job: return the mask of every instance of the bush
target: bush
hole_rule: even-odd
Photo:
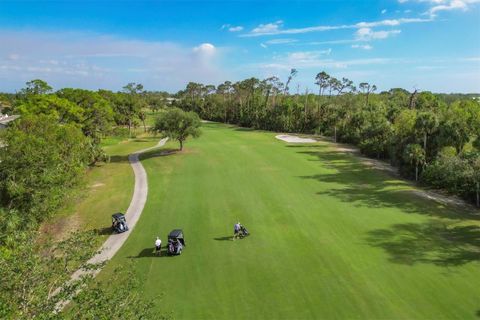
[[[74,125],[61,125],[48,116],[25,116],[1,133],[0,139],[5,145],[0,151],[0,201],[5,208],[14,209],[23,214],[24,219],[35,222],[41,221],[62,204],[70,189],[78,185],[82,179],[85,168],[95,154],[90,139],[86,138],[78,127]]]

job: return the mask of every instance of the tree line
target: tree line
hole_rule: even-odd
[[[26,83],[26,87],[15,94],[0,94],[0,112],[22,116],[0,132],[0,279],[0,318],[4,319],[123,318],[152,318],[153,303],[145,303],[134,289],[138,286],[131,266],[113,273],[111,281],[123,284],[113,292],[88,276],[70,283],[66,282],[77,268],[100,268],[84,264],[96,251],[96,232],[82,232],[71,235],[59,243],[54,243],[38,241],[38,226],[66,203],[67,199],[82,187],[86,171],[100,161],[109,161],[100,144],[103,138],[110,135],[131,137],[133,128],[142,124],[146,132],[146,110],[156,111],[164,107],[167,94],[160,92],[146,92],[141,84],[129,83],[119,93],[105,90],[94,91],[66,88],[54,92],[46,82],[38,79]],[[76,305],[65,314],[54,313],[56,304],[63,300],[72,300]],[[74,295],[78,288],[88,285],[79,295]],[[61,288],[59,295],[51,295],[55,288]]]
[[[366,82],[356,85],[347,78],[338,79],[323,71],[316,75],[314,82],[317,87],[316,92],[302,92],[291,93],[291,82],[299,72],[293,68],[284,83],[276,76],[262,80],[251,78],[236,82],[227,81],[217,86],[189,82],[185,89],[177,93],[178,100],[173,103],[184,110],[196,112],[204,119],[259,129],[285,132],[318,134],[332,137],[333,141],[357,145],[363,154],[380,159],[388,159],[406,177],[414,179],[428,186],[445,189],[480,205],[480,103],[470,95],[454,94],[450,95],[413,91],[397,88],[377,93],[376,85]]]

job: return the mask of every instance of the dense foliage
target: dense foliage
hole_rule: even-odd
[[[121,93],[102,90],[97,92],[67,88],[54,92],[46,82],[37,79],[30,81],[18,94],[0,94],[0,113],[19,114],[21,118],[11,122],[6,129],[0,131],[0,279],[0,319],[61,319],[65,318],[96,319],[144,319],[151,318],[152,303],[144,303],[134,289],[137,284],[131,270],[121,270],[113,274],[111,281],[122,282],[116,292],[112,292],[89,277],[85,277],[71,283],[66,281],[74,271],[80,267],[97,268],[101,266],[86,266],[85,262],[94,252],[94,233],[75,234],[60,243],[44,243],[38,240],[37,230],[40,223],[53,214],[80,185],[88,167],[106,158],[100,146],[102,138],[109,134],[131,137],[137,119],[143,122],[145,130],[145,109],[150,102],[152,111],[158,111],[165,101],[163,93],[146,93],[140,84],[128,84]],[[71,300],[77,303],[65,314],[55,314],[54,310],[57,302]],[[89,287],[75,296],[79,286]],[[56,288],[61,288],[60,294],[52,295]]]
[[[94,253],[95,249],[92,245],[95,233],[91,232],[75,233],[59,243],[51,244],[41,244],[34,241],[37,236],[34,232],[28,232],[21,237],[17,236],[10,245],[0,247],[0,276],[2,280],[0,284],[0,318],[5,319],[149,319],[166,319],[163,315],[152,315],[152,308],[156,301],[144,302],[136,289],[138,285],[132,266],[128,265],[112,273],[110,281],[123,284],[115,287],[115,291],[93,279],[89,274],[74,281],[69,281],[71,274],[79,268],[92,270],[100,268],[102,265],[89,265],[85,263]],[[73,301],[73,306],[64,313],[55,313],[58,304],[63,301]],[[76,294],[80,287],[85,289]]]
[[[42,115],[40,116],[25,116],[17,121],[7,130],[0,132],[0,139],[4,145],[0,150],[0,202],[4,208],[21,212],[26,223],[33,223],[41,220],[63,203],[65,197],[70,189],[78,185],[82,178],[86,166],[92,159],[92,143],[76,126],[70,124],[60,125],[50,116]]]
[[[298,72],[294,68],[284,85],[277,76],[262,80],[252,78],[234,83],[228,81],[218,86],[189,83],[185,89],[177,94],[179,100],[174,103],[184,110],[197,112],[203,119],[225,122],[258,129],[287,132],[310,133],[332,136],[333,140],[357,145],[363,154],[376,158],[389,159],[391,163],[398,166],[401,173],[407,177],[414,178],[430,186],[444,188],[471,200],[478,201],[478,179],[475,165],[479,157],[480,148],[480,103],[469,95],[436,95],[429,92],[411,92],[397,88],[376,94],[376,86],[365,82],[359,84],[357,88],[348,78],[337,79],[322,71],[315,77],[315,83],[318,87],[318,93],[289,94],[289,85]],[[451,146],[454,150],[453,158],[448,160],[440,155],[440,150]],[[442,181],[435,173],[437,169],[451,179]],[[452,159],[463,165],[459,166],[451,165]]]

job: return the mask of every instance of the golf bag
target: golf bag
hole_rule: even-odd
[[[248,236],[249,234],[248,230],[242,225],[241,224],[240,231],[240,236],[243,237]]]

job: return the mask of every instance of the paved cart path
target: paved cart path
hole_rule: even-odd
[[[135,183],[133,196],[125,215],[129,229],[128,231],[120,234],[112,234],[103,244],[96,255],[95,255],[86,263],[91,264],[97,264],[109,260],[115,255],[125,242],[134,228],[140,217],[147,199],[148,191],[148,184],[146,172],[139,158],[140,154],[156,148],[162,147],[169,138],[164,138],[155,146],[138,151],[129,155],[129,161],[135,174]],[[72,274],[70,281],[74,281],[85,275],[91,275],[95,277],[102,269],[90,270],[79,269]],[[63,301],[57,305],[57,311],[61,311],[68,303],[70,301]],[[59,292],[60,288],[59,288],[51,295],[54,296]]]

